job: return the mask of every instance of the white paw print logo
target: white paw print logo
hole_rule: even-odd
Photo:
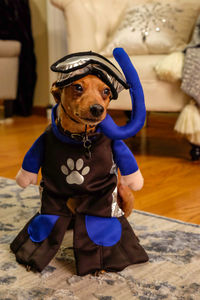
[[[85,176],[89,173],[90,169],[89,165],[83,168],[84,163],[82,159],[78,159],[75,163],[73,159],[69,158],[67,161],[67,166],[63,165],[61,166],[61,170],[64,175],[66,175],[66,180],[68,184],[76,184],[81,185],[84,181],[84,176]]]

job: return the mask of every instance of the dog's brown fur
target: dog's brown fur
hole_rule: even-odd
[[[102,81],[97,77],[93,75],[88,75],[63,88],[56,87],[55,82],[52,86],[51,91],[54,97],[56,102],[59,103],[58,112],[58,116],[60,120],[62,128],[72,133],[81,133],[85,131],[86,124],[88,132],[95,131],[95,127],[105,118],[110,100],[111,94],[110,88]],[[119,199],[118,203],[124,212],[126,217],[130,214],[133,208],[133,204],[134,198],[131,189],[123,185],[118,182]],[[99,117],[95,117],[91,114],[90,107],[94,105],[101,105],[104,109],[103,113]],[[67,204],[73,213],[74,212],[79,202],[79,199],[69,199]]]

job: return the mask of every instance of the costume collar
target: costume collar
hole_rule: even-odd
[[[84,134],[66,134],[63,129],[63,133],[61,128],[60,130],[59,128],[59,124],[58,127],[56,123],[56,119],[58,104],[56,104],[52,109],[51,120],[52,118],[52,129],[55,136],[61,141],[65,143],[76,144],[86,144],[87,146],[88,141],[90,141],[96,138],[101,132],[100,128],[98,126],[96,132],[90,135],[87,135],[86,139],[85,137],[84,139]]]

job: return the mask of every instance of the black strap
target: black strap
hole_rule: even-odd
[[[82,133],[72,133],[66,130],[64,130],[61,124],[60,119],[58,119],[57,125],[60,132],[70,138],[75,140],[76,141],[82,142],[85,149],[85,152],[86,158],[90,159],[91,158],[91,154],[92,140],[91,138],[97,135],[97,133],[93,134],[92,133],[89,137],[87,131],[87,125],[85,125],[85,131]]]
[[[64,107],[61,101],[60,103],[62,108],[64,112],[67,116],[68,117],[73,121],[76,123],[80,123],[79,124],[81,123],[71,117],[67,112]]]

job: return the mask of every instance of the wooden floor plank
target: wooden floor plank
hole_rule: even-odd
[[[135,194],[135,208],[168,217],[170,217],[194,223],[200,224],[200,164],[191,163],[189,154],[190,146],[188,142],[180,137],[172,130],[177,116],[176,114],[150,114],[148,121],[148,126],[143,129],[137,136],[126,140],[126,142],[134,154],[142,172],[145,180],[145,184],[143,189]],[[21,165],[24,155],[35,140],[41,134],[48,124],[45,118],[40,116],[32,116],[27,118],[19,117],[15,117],[12,124],[0,124],[0,176],[11,178],[15,178],[17,172]],[[119,124],[124,124],[125,118],[123,112],[111,112]]]

